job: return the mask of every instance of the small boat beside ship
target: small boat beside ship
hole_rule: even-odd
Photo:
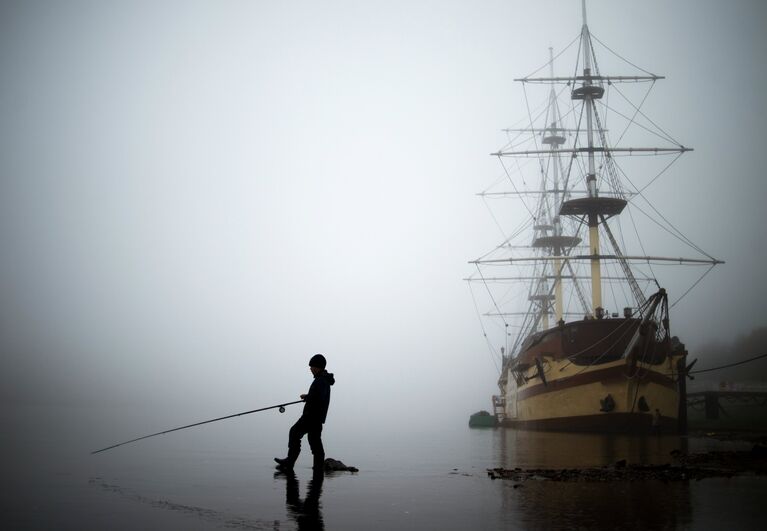
[[[494,186],[479,194],[484,200],[517,201],[514,212],[524,211],[524,219],[493,249],[470,263],[476,268],[467,281],[488,296],[486,311],[480,315],[484,334],[493,353],[501,360],[498,395],[493,397],[493,418],[502,425],[530,429],[611,432],[685,431],[686,410],[684,395],[688,366],[685,345],[671,333],[670,308],[721,260],[712,257],[678,231],[648,200],[646,192],[690,148],[676,141],[644,113],[643,106],[653,85],[664,78],[625,62],[633,71],[614,75],[601,72],[594,43],[601,44],[589,30],[584,2],[581,34],[576,40],[575,67],[565,76],[554,75],[554,52],[549,52],[548,76],[518,78],[524,88],[528,115],[522,128],[507,129],[508,143],[495,153],[505,172]],[[650,253],[656,239],[643,240],[635,220],[644,215],[691,250],[689,258]],[[697,266],[704,272],[684,286],[677,280],[667,287],[656,269],[668,264]],[[528,99],[528,87],[546,90],[542,105],[536,108]],[[620,85],[648,86],[635,104]],[[651,166],[644,161],[665,158],[660,165]],[[498,330],[498,340],[492,340],[492,330]]]
[[[498,424],[497,416],[485,410],[481,410],[471,415],[469,421],[469,427],[496,427]]]

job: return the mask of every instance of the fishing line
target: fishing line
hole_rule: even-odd
[[[123,442],[94,451],[91,452],[91,455],[106,451],[120,446],[148,438],[205,424],[240,416],[246,415],[271,409],[280,408],[280,413],[284,412],[284,406],[300,403],[305,401],[303,400],[275,405],[258,409],[247,411],[226,416],[187,425],[147,435]]]

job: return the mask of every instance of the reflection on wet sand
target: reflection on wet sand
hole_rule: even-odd
[[[519,483],[508,482],[500,491],[502,511],[508,519],[528,529],[614,529],[619,528],[640,529],[675,528],[692,522],[692,508],[688,482],[635,481],[631,482],[560,482],[532,480]],[[634,437],[617,435],[579,434],[502,430],[497,439],[496,455],[497,466],[507,468],[574,468],[607,466],[625,458],[629,463],[660,464],[669,462],[672,449],[687,450],[686,438],[664,436]]]
[[[315,473],[309,482],[305,499],[301,501],[299,490],[299,483],[294,471],[275,473],[275,477],[282,477],[286,479],[286,505],[288,514],[291,519],[295,521],[299,530],[324,530],[324,524],[320,502],[324,477],[322,472]]]

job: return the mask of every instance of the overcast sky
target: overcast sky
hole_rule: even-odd
[[[500,242],[492,219],[476,195],[499,177],[499,163],[489,155],[506,141],[501,129],[526,116],[522,88],[513,82],[546,62],[549,47],[565,47],[580,31],[580,1],[250,1],[212,2],[21,1],[0,3],[0,326],[2,330],[2,398],[5,403],[102,403],[112,407],[152,405],[155,410],[190,411],[191,420],[295,399],[309,386],[308,358],[324,352],[337,379],[333,406],[340,418],[361,414],[383,420],[422,414],[464,421],[469,412],[489,408],[498,372],[485,344],[465,278],[473,270],[467,263]],[[660,201],[668,218],[709,253],[726,261],[674,310],[671,327],[689,347],[741,335],[765,323],[763,280],[767,151],[764,147],[767,6],[761,1],[651,0],[640,2],[590,1],[589,26],[598,39],[642,67],[665,77],[648,104],[659,124],[683,144],[694,148],[656,186],[673,190]]]

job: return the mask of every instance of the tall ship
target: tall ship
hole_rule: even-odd
[[[665,197],[661,184],[676,168],[678,160],[692,149],[677,141],[645,113],[650,92],[663,77],[639,68],[602,43],[589,31],[584,0],[581,33],[556,56],[550,48],[548,61],[533,74],[517,79],[524,89],[526,114],[519,127],[504,129],[509,141],[494,154],[503,169],[496,182],[479,194],[488,205],[501,233],[501,243],[470,263],[474,269],[468,279],[487,344],[499,366],[499,394],[493,397],[494,414],[502,425],[531,429],[610,432],[674,432],[686,429],[685,379],[689,368],[685,346],[672,332],[670,311],[719,261],[680,232],[655,204]],[[602,73],[598,56],[606,52],[618,72]],[[554,72],[565,56],[571,59],[564,76]],[[668,265],[691,266],[685,273],[669,272]],[[679,256],[679,246],[689,255]],[[656,234],[642,234],[650,227]]]

